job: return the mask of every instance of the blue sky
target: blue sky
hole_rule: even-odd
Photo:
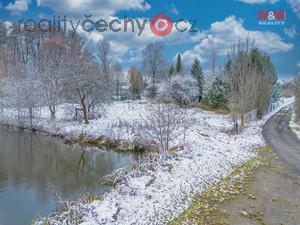
[[[105,33],[93,32],[84,34],[90,41],[92,46],[104,37],[111,41],[114,58],[120,61],[125,69],[135,64],[139,66],[142,56],[142,50],[149,42],[160,40],[166,43],[165,58],[171,63],[178,52],[182,53],[184,62],[189,65],[194,58],[200,58],[203,68],[208,70],[210,66],[210,55],[213,50],[217,51],[219,66],[223,65],[229,46],[241,39],[248,37],[254,41],[257,46],[270,54],[280,77],[291,77],[300,72],[300,44],[299,40],[300,24],[300,0],[211,0],[207,1],[191,0],[166,0],[162,1],[146,0],[61,0],[1,0],[0,20],[17,22],[21,19],[31,19],[50,18],[54,15],[65,16],[75,21],[84,19],[84,15],[92,15],[92,19],[96,21],[101,18],[122,18],[126,15],[130,18],[149,19],[158,13],[168,14],[174,22],[180,19],[197,20],[196,28],[199,32],[189,32],[181,33],[173,29],[172,33],[164,37],[155,36],[148,27],[140,37],[135,33]],[[286,10],[287,19],[284,25],[258,25],[258,10]]]

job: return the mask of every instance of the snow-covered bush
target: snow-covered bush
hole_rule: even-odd
[[[216,77],[208,91],[206,96],[204,100],[204,103],[209,106],[213,108],[223,107],[226,106],[227,102],[227,98],[230,90],[228,85],[224,83],[222,79],[220,77]]]
[[[168,153],[170,146],[171,142],[180,137],[185,138],[186,131],[190,125],[189,121],[192,121],[187,119],[186,110],[173,105],[163,104],[157,104],[155,105],[149,105],[147,108],[146,106],[147,112],[146,116],[141,116],[141,122],[143,123],[139,124],[138,131],[139,131],[137,135],[140,142],[145,144],[154,148],[158,147],[161,154],[164,158]],[[183,144],[185,141],[183,139]]]
[[[166,102],[173,102],[179,105],[180,106],[184,106],[188,105],[192,102],[196,102],[198,100],[199,94],[199,90],[197,80],[191,75],[174,75],[168,80],[164,82],[160,93],[159,96],[160,100]]]

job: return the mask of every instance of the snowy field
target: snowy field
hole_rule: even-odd
[[[72,119],[74,115],[73,106],[66,104],[58,106],[55,121],[51,120],[49,111],[47,107],[43,108],[38,112],[38,119],[34,119],[34,127],[41,131],[44,131],[50,134],[62,136],[68,139],[76,139],[82,135],[87,138],[94,139],[98,137],[105,137],[110,139],[119,140],[127,142],[134,140],[134,134],[132,130],[133,129],[131,125],[135,123],[141,119],[140,115],[145,115],[145,106],[146,102],[140,101],[136,102],[115,102],[106,106],[105,105],[105,110],[100,110],[101,118],[93,120],[88,124],[81,123]],[[20,124],[17,113],[15,109],[5,109],[0,117],[0,122],[4,124],[16,126]],[[21,126],[30,127],[29,119],[22,118]]]
[[[261,129],[256,127],[250,127],[243,131],[240,135],[234,136],[227,133],[232,126],[230,118],[226,116],[222,116],[191,109],[190,113],[195,117],[195,123],[190,129],[187,135],[187,148],[184,150],[175,154],[165,162],[158,165],[154,168],[148,168],[143,172],[134,171],[113,191],[105,195],[102,201],[96,201],[88,206],[88,214],[84,216],[85,225],[96,224],[163,224],[179,215],[179,213],[186,209],[193,199],[194,195],[201,192],[211,184],[228,175],[235,166],[247,160],[256,155],[256,149],[264,143],[261,134]]]
[[[187,110],[187,115],[193,122],[187,131],[185,138],[185,148],[172,153],[164,160],[151,161],[147,160],[128,173],[117,187],[110,192],[105,194],[102,199],[88,204],[78,203],[68,209],[81,213],[79,221],[82,225],[103,224],[118,224],[122,225],[131,224],[164,224],[178,215],[189,206],[195,194],[199,194],[209,186],[227,175],[238,165],[257,155],[257,147],[265,144],[261,134],[263,121],[257,121],[250,124],[237,136],[231,133],[233,125],[230,115],[221,115],[210,112],[205,112],[197,108],[192,108]],[[127,142],[133,141],[136,135],[132,124],[138,122],[142,116],[147,114],[147,102],[115,102],[107,107],[105,115],[99,119],[93,120],[87,125],[69,121],[62,106],[59,109],[57,122],[50,121],[46,109],[41,114],[41,118],[38,123],[38,128],[53,134],[59,134],[68,137],[77,137],[82,134],[92,138],[103,136],[110,138],[123,140]],[[8,123],[12,124],[16,117],[13,112],[6,110],[2,117],[2,123]],[[48,218],[54,224],[67,224],[66,221],[57,223],[57,216]],[[182,143],[182,137],[178,137],[171,145],[177,145]]]

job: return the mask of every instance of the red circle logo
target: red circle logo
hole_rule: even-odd
[[[171,19],[168,15],[162,14],[158,14],[151,18],[150,22],[150,26],[151,30],[155,35],[159,36],[163,36],[167,35],[171,32],[173,27],[173,23]]]

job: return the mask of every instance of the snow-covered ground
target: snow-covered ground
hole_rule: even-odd
[[[57,108],[56,119],[55,121],[51,120],[49,111],[47,107],[43,108],[38,113],[38,119],[35,119],[33,123],[35,127],[39,130],[47,132],[51,134],[62,136],[69,139],[76,139],[82,135],[87,138],[94,139],[100,137],[105,137],[110,139],[119,140],[127,142],[130,142],[135,139],[132,125],[141,119],[140,116],[145,114],[145,108],[146,102],[142,101],[130,101],[128,102],[115,102],[106,106],[104,111],[100,111],[102,115],[100,119],[90,120],[89,124],[80,123],[72,119],[74,112],[71,111],[73,107],[67,104],[61,105]],[[5,109],[0,115],[0,123],[11,125],[19,126],[17,111],[14,109]],[[26,121],[21,122],[22,126],[29,127],[29,119],[24,120]]]
[[[127,177],[124,182],[111,192],[105,195],[102,201],[96,201],[89,206],[88,214],[84,216],[85,225],[96,224],[164,224],[171,219],[176,217],[181,212],[187,208],[196,193],[200,193],[211,184],[215,182],[229,174],[235,166],[255,156],[257,147],[263,144],[260,127],[250,127],[237,136],[228,134],[232,126],[230,117],[217,115],[196,110],[189,111],[196,119],[194,124],[188,132],[186,142],[187,140],[188,146],[184,151],[178,152],[164,163],[159,165],[153,169],[148,169],[140,174],[132,170],[132,175]]]
[[[300,140],[300,121],[298,121],[296,120],[296,116],[295,112],[293,112],[292,117],[290,121],[290,127],[293,131],[298,137]]]
[[[264,115],[263,121],[265,122],[269,120],[269,119],[283,108],[291,105],[294,103],[295,99],[294,97],[289,97],[291,98],[281,98],[280,100],[273,104],[272,110],[265,116]]]
[[[233,135],[231,131],[233,126],[232,121],[229,115],[221,115],[210,112],[205,112],[199,109],[192,108],[187,111],[187,117],[193,120],[193,124],[189,128],[185,136],[186,148],[173,153],[164,161],[152,162],[145,161],[143,165],[139,165],[125,176],[121,184],[110,192],[105,194],[102,199],[88,204],[76,204],[72,210],[80,211],[82,225],[103,224],[164,224],[178,215],[189,206],[195,194],[199,194],[210,185],[226,176],[239,164],[257,155],[257,148],[265,143],[261,134],[263,121],[257,121],[250,124],[238,135]],[[87,125],[69,121],[64,118],[64,110],[60,106],[58,122],[50,122],[46,112],[42,112],[42,117],[39,123],[39,128],[52,133],[75,137],[81,134],[95,138],[101,136],[128,141],[134,140],[135,136],[134,128],[129,125],[141,120],[141,115],[145,115],[147,102],[119,102],[111,104],[107,109],[105,116],[97,120],[93,120]],[[12,112],[6,111],[5,123],[12,123],[15,117]],[[182,140],[180,136],[173,144],[180,144]],[[53,221],[56,217],[48,218]],[[67,224],[57,222],[56,224]]]

